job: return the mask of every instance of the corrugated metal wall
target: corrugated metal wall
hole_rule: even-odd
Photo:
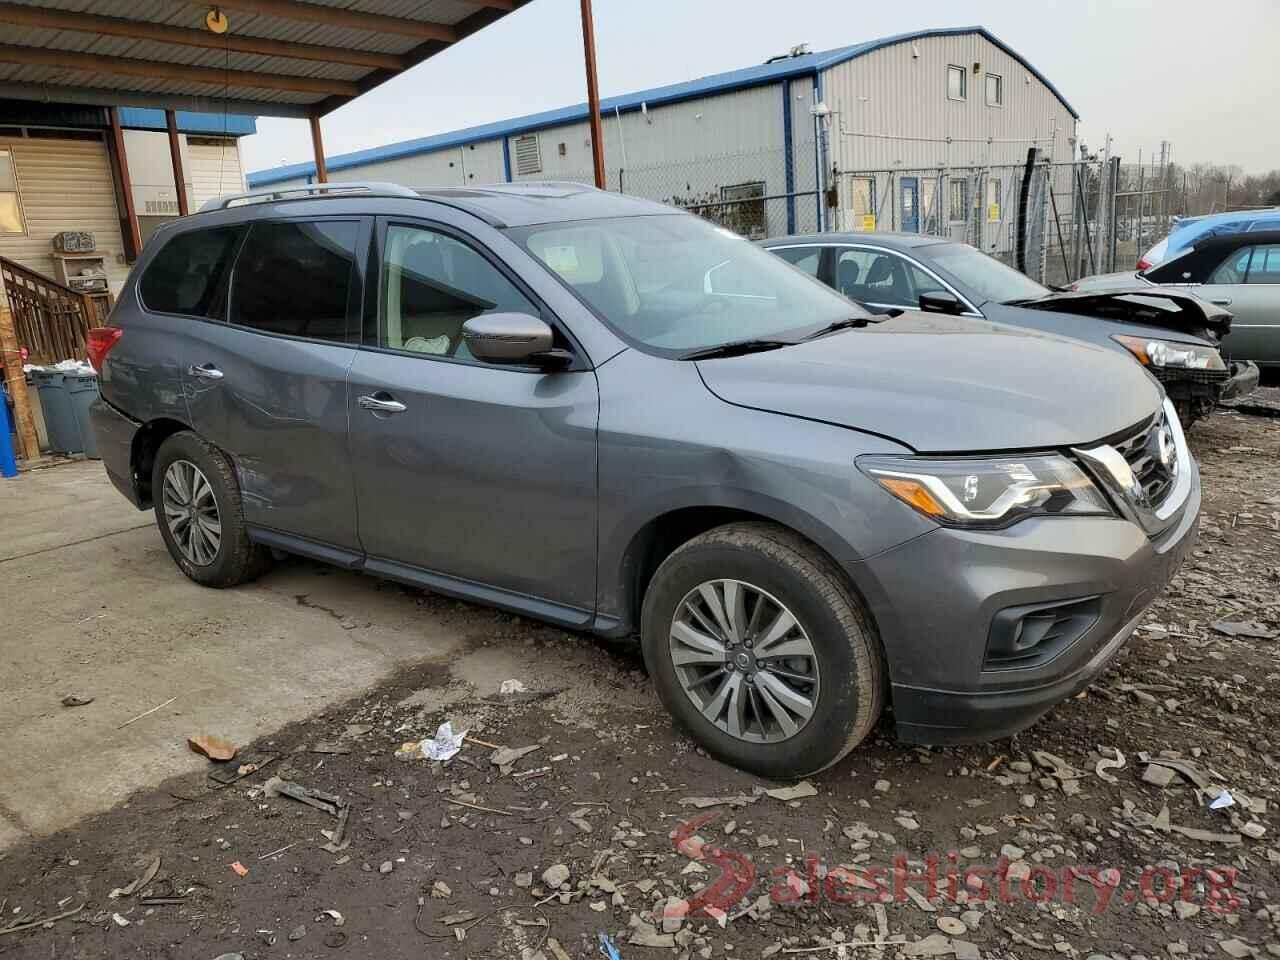
[[[246,188],[237,139],[214,140],[188,136],[186,152],[187,164],[186,176],[191,185],[192,209],[197,210],[207,201],[222,195],[244,192]]]
[[[886,47],[827,70],[823,77],[823,99],[833,112],[831,157],[842,171],[1015,163],[1024,160],[1030,143],[917,142],[905,139],[876,139],[849,134],[891,135],[897,137],[1015,140],[1039,139],[1041,146],[1052,153],[1056,131],[1057,160],[1068,160],[1068,138],[1074,138],[1074,119],[1058,98],[1021,63],[979,34],[927,38]],[[947,67],[952,64],[966,68],[968,87],[967,101],[948,99]],[[1004,106],[987,106],[985,95],[985,74],[999,74],[1004,86]]]
[[[118,290],[127,276],[128,268],[123,262],[123,246],[117,210],[115,190],[105,141],[0,137],[0,146],[13,150],[27,235],[23,237],[0,236],[0,255],[52,277],[51,241],[54,234],[67,230],[89,231],[95,233],[98,251],[105,253],[109,281],[112,288]]]

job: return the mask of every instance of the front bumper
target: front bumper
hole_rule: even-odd
[[[874,557],[844,565],[866,599],[877,622],[890,667],[893,709],[899,735],[905,741],[937,744],[987,741],[1011,735],[1029,726],[1058,703],[1087,686],[1119,652],[1149,604],[1161,593],[1195,543],[1201,499],[1199,472],[1192,461],[1192,486],[1175,523],[1153,539],[1128,519],[1088,517],[1032,518],[1003,531],[938,529]],[[988,658],[994,618],[1003,610],[1084,599],[1089,597],[1097,617],[1084,632],[1045,661],[1024,667],[1000,666]]]

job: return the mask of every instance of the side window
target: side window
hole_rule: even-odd
[[[899,306],[915,306],[918,302],[913,295],[906,261],[893,254],[863,249],[847,249],[840,252],[836,265],[836,287],[845,296],[863,303]]]
[[[943,292],[948,292],[944,285],[923,270],[913,264],[908,264],[908,270],[913,291],[911,306],[919,306],[919,296],[926,293]]]
[[[221,319],[225,300],[225,285],[230,263],[243,230],[240,226],[184,232],[171,238],[156,255],[140,280],[139,293],[146,309],[155,312]]]
[[[1209,284],[1237,284],[1245,282],[1245,277],[1247,273],[1251,254],[1254,248],[1250,247],[1244,247],[1230,254],[1213,272],[1208,280]]]
[[[816,278],[820,267],[822,248],[814,246],[804,246],[771,250],[774,254],[806,273]]]
[[[234,269],[228,318],[231,323],[267,332],[341,343],[348,342],[348,316],[359,224],[355,221],[261,222],[252,224]]]
[[[950,100],[965,100],[967,96],[967,76],[966,69],[960,66],[951,65],[947,66],[947,95]]]
[[[394,349],[430,355],[474,359],[462,339],[462,325],[471,318],[489,312],[515,312],[538,315],[541,311],[484,257],[468,245],[445,234],[425,228],[391,225],[387,229],[382,271],[380,345]]]
[[[1245,282],[1249,284],[1280,284],[1280,245],[1267,245],[1253,247]]]

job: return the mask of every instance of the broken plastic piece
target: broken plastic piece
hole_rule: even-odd
[[[193,737],[189,737],[187,741],[189,748],[194,752],[201,754],[214,761],[229,761],[236,755],[237,748],[229,739],[213,735],[200,735]]]
[[[1227,789],[1223,788],[1209,804],[1210,810],[1221,810],[1235,805],[1235,799]]]
[[[621,960],[620,954],[609,935],[602,931],[598,933],[599,949],[600,954],[610,960]]]

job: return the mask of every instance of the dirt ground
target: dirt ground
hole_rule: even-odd
[[[0,956],[41,958],[480,958],[953,956],[959,958],[1280,956],[1280,767],[1280,415],[1280,391],[1259,391],[1246,411],[1220,411],[1191,435],[1206,485],[1200,544],[1168,592],[1152,608],[1125,654],[1097,684],[1015,739],[974,748],[915,749],[896,743],[888,720],[853,756],[790,792],[713,762],[672,726],[653,695],[636,651],[435,597],[404,593],[424,627],[462,618],[469,638],[461,650],[404,670],[378,688],[240,748],[236,761],[207,767],[221,777],[260,767],[225,787],[200,770],[182,774],[70,829],[0,854]],[[452,760],[396,759],[400,744],[432,736],[446,719],[470,737]],[[278,793],[275,777],[324,793],[317,807]],[[502,693],[495,678],[520,680],[525,692]]]

